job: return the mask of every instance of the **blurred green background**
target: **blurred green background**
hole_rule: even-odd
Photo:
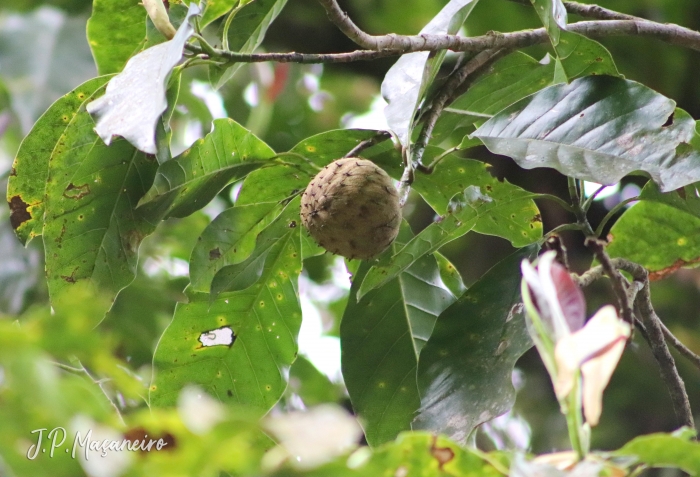
[[[210,87],[205,69],[188,69],[173,122],[175,154],[209,131],[212,118],[228,116],[250,128],[276,150],[285,151],[304,138],[329,129],[354,126],[375,127],[381,107],[378,97],[382,78],[395,59],[339,65],[258,64],[245,66],[219,92]],[[55,99],[96,74],[84,29],[92,7],[87,0],[3,0],[0,6],[0,181],[4,189],[14,153],[33,123]],[[140,272],[135,282],[122,292],[100,328],[112,332],[118,341],[117,352],[136,369],[148,374],[153,349],[187,283],[187,264],[193,244],[212,216],[232,202],[236,186],[227,187],[208,208],[185,219],[166,221],[141,247]],[[593,447],[612,450],[638,434],[673,430],[676,426],[670,400],[646,345],[638,336],[626,352],[605,396],[603,418],[593,434]],[[515,378],[520,389],[515,412],[489,425],[478,439],[483,448],[493,448],[495,442],[526,447],[537,453],[568,447],[564,420],[559,413],[548,378],[535,351],[530,351],[521,360]],[[619,69],[629,79],[639,81],[676,100],[679,106],[700,119],[700,54],[649,39],[611,38],[601,41],[611,51]],[[40,241],[35,240],[25,250],[14,237],[5,208],[0,213],[0,320],[14,320],[30,307],[48,305]],[[272,26],[262,47],[268,51],[339,52],[355,48],[329,21],[316,0],[291,0]],[[683,269],[667,279],[653,284],[652,294],[659,316],[688,347],[700,353],[700,272]],[[446,2],[437,0],[347,0],[339,2],[361,28],[372,33],[416,33]],[[501,239],[470,234],[443,249],[470,285],[512,249]],[[469,19],[463,33],[470,35],[538,27],[538,19],[532,9],[506,0],[482,0]],[[700,30],[700,2],[696,0],[606,0],[599,3],[607,8]],[[493,164],[493,173],[529,190],[566,197],[566,179],[553,170],[524,171],[507,158],[493,156],[484,148],[473,148],[467,156]],[[308,404],[325,399],[348,402],[337,386],[331,387],[305,360],[293,368],[290,392],[300,396]],[[325,336],[334,337],[343,299],[342,292],[314,302]],[[595,202],[590,215],[594,228],[619,197],[643,183],[640,178],[627,179],[612,196]],[[585,270],[591,261],[578,233],[563,234],[575,272]],[[330,257],[320,257],[307,264],[305,274],[311,285],[331,285]],[[700,410],[700,372],[676,356],[694,408]],[[414,196],[405,213],[415,231],[431,222],[435,214]],[[573,219],[565,211],[549,203],[540,203],[546,231]],[[586,290],[590,313],[613,298],[605,282]],[[547,50],[539,46],[527,52],[540,59]],[[447,75],[457,58],[451,54],[442,73]]]

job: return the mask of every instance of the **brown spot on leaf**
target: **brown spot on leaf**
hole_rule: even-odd
[[[75,199],[77,200],[82,198],[89,194],[90,194],[90,188],[88,184],[84,184],[79,186],[77,186],[72,183],[70,183],[66,188],[64,192],[63,191],[63,196],[69,199]]]
[[[215,248],[210,250],[209,253],[209,259],[212,260],[216,260],[220,258],[221,257],[221,253],[219,248],[217,247]]]
[[[430,451],[432,456],[438,461],[439,469],[442,470],[444,465],[454,459],[455,455],[454,451],[448,447],[441,448],[437,446],[437,436],[433,434],[433,440]]]
[[[538,222],[542,222],[542,219],[541,214],[536,214],[531,220],[532,223]]]
[[[20,225],[32,218],[30,214],[27,209],[28,208],[28,204],[22,200],[20,196],[18,195],[12,197],[8,203],[11,211],[10,219],[13,229],[17,229]]]
[[[76,267],[72,272],[70,276],[61,275],[61,278],[68,283],[74,284],[77,280],[76,281],[75,275],[78,269]]]

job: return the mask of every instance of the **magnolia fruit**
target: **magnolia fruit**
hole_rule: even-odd
[[[333,253],[352,259],[370,259],[376,257],[388,247],[397,236],[401,219],[400,207],[398,194],[388,174],[370,161],[357,158],[344,158],[335,161],[327,166],[313,178],[303,194],[301,202],[301,215],[302,223],[320,246]]]

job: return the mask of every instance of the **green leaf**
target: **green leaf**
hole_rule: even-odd
[[[672,190],[700,180],[700,153],[687,144],[695,135],[695,123],[686,112],[676,108],[673,101],[638,83],[608,76],[587,76],[566,84],[551,86],[503,110],[483,125],[474,133],[493,153],[510,156],[523,168],[552,167],[569,176],[603,184],[615,184],[625,175],[638,170],[646,171],[659,185],[662,191]],[[665,126],[670,117],[672,123]]]
[[[226,266],[242,262],[248,258],[255,248],[256,239],[259,233],[267,227],[281,213],[281,208],[272,207],[268,204],[251,204],[227,209],[217,216],[204,230],[192,252],[190,260],[191,291],[208,292],[212,281],[217,272]]]
[[[551,57],[547,56],[547,62],[539,62],[527,54],[517,51],[495,63],[486,73],[478,78],[465,94],[461,96],[446,108],[436,124],[433,134],[433,141],[437,144],[449,135],[454,130],[469,126],[479,121],[484,121],[511,104],[552,84],[555,62]]]
[[[420,232],[397,251],[387,260],[380,261],[369,270],[363,280],[356,297],[358,301],[371,291],[382,286],[392,280],[415,263],[425,255],[434,253],[447,243],[464,235],[473,229],[479,216],[479,206],[485,202],[484,197],[475,186],[469,186],[462,195],[458,194],[453,202],[455,205],[453,211],[441,217]]]
[[[562,30],[560,33],[560,40],[556,48],[558,59],[569,81],[579,77],[593,75],[600,75],[621,76],[616,67],[609,51],[601,44],[582,35],[572,32]]]
[[[435,54],[428,52],[416,52],[403,55],[388,71],[382,83],[382,94],[388,103],[384,113],[389,127],[397,136],[402,145],[408,146],[415,120],[416,111],[424,98],[428,88],[435,78],[444,59],[445,51],[443,50]],[[440,12],[421,30],[420,34],[456,34],[476,4],[479,0],[450,0]]]
[[[39,119],[23,141],[13,163],[8,183],[7,198],[11,211],[11,223],[20,241],[25,244],[42,232],[46,183],[49,167],[49,160],[54,148],[62,135],[83,104],[108,81],[109,76],[91,79],[57,100]]]
[[[343,376],[355,411],[363,422],[367,441],[374,446],[394,439],[400,431],[410,429],[410,424],[419,405],[419,399],[416,384],[416,374],[417,356],[429,337],[437,316],[456,299],[442,284],[438,267],[433,256],[424,256],[404,272],[378,289],[368,293],[358,302],[350,300],[345,310],[340,329]],[[363,262],[353,280],[350,294],[354,296],[370,266],[368,262]],[[395,249],[412,236],[409,227],[404,221],[400,236],[391,247]]]
[[[291,234],[285,239],[283,253],[267,260],[259,281],[251,287],[243,291],[224,293],[211,303],[209,295],[194,293],[190,294],[190,303],[178,304],[172,321],[160,340],[154,356],[155,378],[150,389],[150,404],[155,407],[174,405],[179,392],[186,384],[197,384],[224,403],[241,403],[249,406],[261,415],[268,411],[284,393],[288,371],[297,354],[297,336],[301,322],[301,311],[297,291],[297,281],[301,268],[299,234]],[[298,219],[298,202],[289,205],[279,220],[285,223]],[[233,344],[203,346],[216,333],[233,338]]]
[[[676,270],[682,266],[698,262],[700,258],[700,217],[696,216],[659,202],[641,201],[626,211],[614,225],[609,233],[612,239],[607,252],[613,257],[623,257],[642,265],[660,278]]]
[[[619,456],[636,456],[639,462],[655,467],[672,467],[679,468],[692,475],[698,475],[700,471],[700,444],[680,435],[659,433],[638,437],[634,439],[614,453]]]
[[[142,49],[146,33],[146,24],[147,12],[138,0],[93,0],[92,13],[87,25],[87,36],[98,70],[101,75],[120,72],[129,58]]]
[[[435,252],[434,255],[438,265],[440,276],[444,284],[453,295],[457,297],[461,296],[467,289],[463,282],[462,277],[457,269],[445,256],[438,252]]]
[[[303,400],[304,404],[308,407],[330,402],[336,402],[340,399],[342,392],[338,386],[334,384],[307,359],[302,356],[298,356],[291,368],[290,372],[288,392],[296,394]]]
[[[87,105],[87,111],[96,117],[95,132],[109,145],[113,136],[122,136],[140,150],[150,154],[156,154],[156,124],[167,107],[166,90],[171,71],[181,60],[185,43],[194,32],[189,20],[200,13],[199,7],[192,2],[185,19],[172,40],[149,48],[130,59],[123,71],[110,80],[104,95]]]
[[[285,252],[285,245],[290,241],[299,240],[301,227],[299,214],[300,206],[300,196],[296,196],[285,208],[284,212],[270,225],[261,232],[257,237],[255,248],[250,256],[243,262],[225,266],[218,271],[212,280],[211,291],[213,300],[222,292],[243,290],[251,286],[259,280],[269,260],[274,261],[279,260],[279,256]],[[301,252],[301,244],[297,243],[297,250]]]
[[[210,202],[227,183],[243,177],[266,163],[275,155],[274,151],[260,139],[231,119],[215,119],[213,130],[203,139],[198,140],[193,146],[172,160],[161,164],[152,187],[139,203],[139,208],[143,208],[154,217],[184,217],[200,209]]]
[[[54,308],[60,305],[55,299],[63,292],[78,283],[87,282],[113,300],[119,291],[130,283],[135,276],[139,246],[142,240],[155,229],[155,225],[133,208],[145,192],[155,173],[157,165],[155,160],[138,151],[126,141],[119,139],[108,147],[93,132],[94,122],[82,107],[65,130],[51,156],[47,184],[43,233],[46,259],[46,274]]]
[[[240,0],[208,0],[200,24],[201,28],[203,28],[212,22],[225,14],[240,3]],[[243,0],[244,4],[247,0]]]
[[[229,50],[242,53],[253,53],[257,47],[261,44],[270,25],[274,21],[286,4],[287,0],[254,0],[247,2],[243,2],[227,20],[227,26],[228,30],[224,32]],[[242,64],[236,63],[231,66],[223,67],[211,66],[209,70],[210,81],[218,88],[230,79]]]
[[[517,359],[532,346],[524,318],[520,292],[520,261],[536,257],[537,246],[530,246],[513,254],[492,268],[457,301],[440,315],[432,335],[422,353],[418,368],[418,384],[422,405],[413,427],[442,433],[462,444],[466,444],[467,437],[475,427],[509,410],[515,401],[515,391],[512,385],[512,372]]]
[[[418,172],[412,186],[439,215],[448,214],[450,200],[457,194],[464,191],[468,187],[475,187],[491,200],[481,204],[474,230],[479,233],[503,237],[510,241],[514,247],[522,247],[538,240],[542,235],[542,225],[540,213],[532,198],[533,194],[505,181],[500,181],[490,174],[487,165],[480,161],[461,158],[453,154],[448,154],[442,159],[431,174],[423,174]],[[444,153],[440,148],[428,147],[423,156],[429,162]],[[378,164],[389,167],[385,156],[376,158]],[[400,174],[400,168],[394,167],[390,174]]]
[[[303,191],[314,176],[326,165],[337,159],[341,158],[361,142],[375,137],[379,132],[370,130],[332,130],[312,136],[303,140],[296,145],[287,153],[280,154],[278,160],[270,167],[253,172],[246,177],[236,200],[237,205],[264,203],[277,203]]]
[[[429,477],[464,476],[499,477],[503,474],[490,464],[479,451],[459,446],[445,437],[423,432],[407,432],[399,435],[395,442],[388,443],[375,451],[365,467],[359,469],[362,475],[378,475],[393,476],[400,475]]]
[[[567,25],[567,12],[562,0],[530,0],[549,35],[552,44],[556,47],[559,43],[561,30],[565,29]]]

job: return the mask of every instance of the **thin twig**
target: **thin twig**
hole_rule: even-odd
[[[589,18],[593,18],[601,20],[642,20],[641,18],[626,14],[621,13],[601,7],[597,5],[589,4],[584,4],[576,2],[566,2],[565,0],[564,5],[568,13],[576,14],[583,17]],[[523,5],[532,6],[531,0],[511,0],[512,2],[521,4]]]
[[[669,350],[665,340],[661,321],[654,311],[650,298],[649,284],[647,279],[635,302],[636,309],[646,328],[649,346],[661,370],[661,375],[668,389],[679,424],[694,429],[694,421],[685,385],[677,370],[674,360]]]
[[[671,332],[661,321],[660,325],[667,342],[668,342],[682,355],[687,359],[696,367],[700,370],[700,357],[688,348],[674,335]]]
[[[392,137],[390,133],[386,131],[382,131],[370,138],[362,141],[345,155],[344,158],[355,157],[362,151],[375,145],[385,141]]]
[[[585,242],[586,246],[592,250],[595,256],[601,264],[606,274],[611,280],[613,289],[617,298],[621,316],[623,320],[634,327],[634,319],[632,307],[629,301],[624,278],[618,270],[616,269],[607,253],[605,251],[605,243],[592,237],[588,237]]]

